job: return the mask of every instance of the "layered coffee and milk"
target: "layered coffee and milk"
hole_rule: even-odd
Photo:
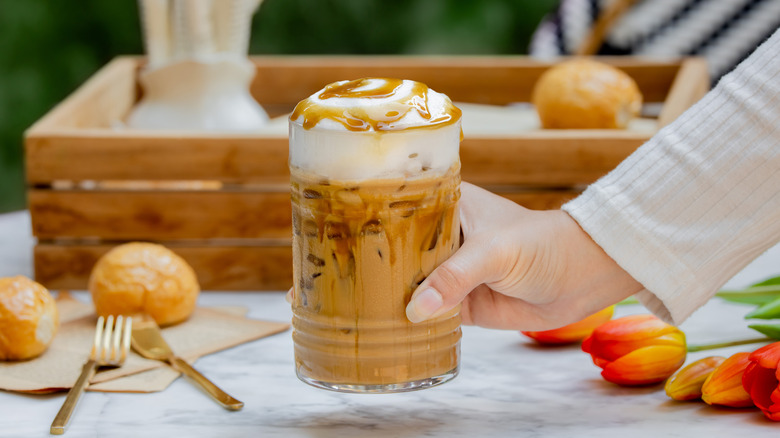
[[[460,178],[459,171],[460,112],[448,98],[417,82],[392,79],[361,79],[331,84],[298,104],[290,119],[290,162],[293,216],[293,257],[295,281],[293,305],[296,367],[299,378],[316,386],[347,391],[399,391],[434,385],[455,376],[459,361],[460,319],[457,309],[428,322],[413,324],[406,319],[405,308],[413,291],[432,271],[459,247],[458,203]]]

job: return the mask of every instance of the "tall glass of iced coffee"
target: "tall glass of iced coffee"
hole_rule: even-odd
[[[415,81],[371,78],[332,83],[299,104],[290,118],[290,165],[292,194],[294,283],[293,318],[296,370],[299,379],[317,387],[348,392],[395,392],[431,387],[456,376],[459,364],[460,320],[459,308],[424,323],[409,323],[404,312],[413,291],[433,270],[456,250],[459,244],[459,172],[460,112],[447,97]]]

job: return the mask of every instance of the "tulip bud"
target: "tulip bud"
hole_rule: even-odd
[[[755,405],[762,411],[767,418],[774,421],[780,421],[780,341],[758,349],[748,356],[749,363],[744,374],[742,381],[743,388],[750,396]]]
[[[747,365],[751,362],[748,359],[750,353],[743,352],[737,353],[728,358],[719,366],[715,369],[705,381],[702,387],[702,399],[706,404],[734,407],[748,407],[754,405],[748,392],[743,388],[742,381]]]
[[[701,398],[703,384],[707,378],[726,358],[719,356],[709,356],[694,362],[683,368],[667,381],[665,387],[666,394],[672,399],[680,401],[695,400]]]
[[[542,331],[522,331],[521,333],[533,339],[541,344],[566,344],[580,342],[592,333],[595,328],[610,320],[614,311],[614,306],[610,306],[585,318],[582,320],[557,329]]]
[[[670,376],[684,363],[687,353],[684,333],[677,328],[663,322],[652,315],[632,315],[610,321],[596,328],[590,336],[583,341],[582,349],[591,355],[595,364],[603,369],[601,374],[605,380],[621,385],[633,386],[657,383],[665,380]]]

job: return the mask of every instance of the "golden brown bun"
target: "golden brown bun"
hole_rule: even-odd
[[[114,248],[99,259],[91,274],[88,286],[98,315],[130,315],[144,311],[153,317],[159,325],[170,325],[186,320],[193,312],[200,289],[194,271],[182,258],[163,246],[149,243],[128,243]]]
[[[629,122],[639,114],[642,102],[642,96],[634,80],[621,70],[603,63],[588,59],[580,58],[561,63],[547,70],[536,83],[532,95],[532,103],[536,106],[543,128],[550,129],[606,129],[625,128]]]
[[[22,276],[0,278],[0,360],[21,360],[28,359],[38,356],[46,350],[56,334],[59,324],[58,310],[54,300],[47,289],[40,284]]]

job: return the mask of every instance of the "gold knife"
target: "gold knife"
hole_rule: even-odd
[[[176,356],[163,338],[159,328],[153,318],[146,314],[133,315],[132,340],[132,348],[145,358],[167,362],[171,367],[187,376],[200,386],[223,407],[230,410],[239,410],[245,405],[222,390],[182,359]]]

